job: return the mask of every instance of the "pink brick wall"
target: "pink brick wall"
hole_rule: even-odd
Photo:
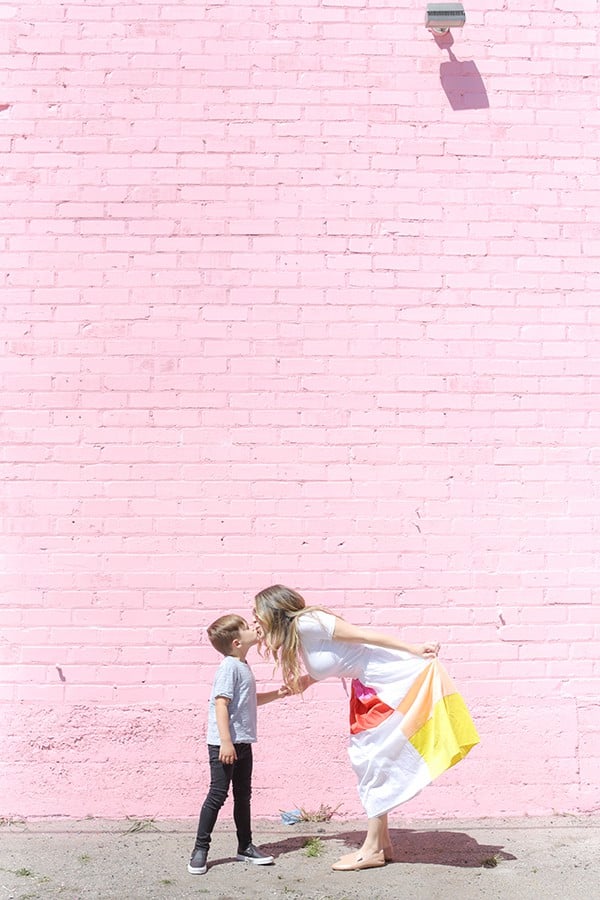
[[[2,552],[2,815],[195,816],[203,784],[205,703],[217,659],[202,630],[222,610],[250,610],[253,591],[280,579],[359,622],[397,628],[410,640],[436,636],[480,726],[483,742],[470,758],[406,808],[411,815],[493,815],[589,810],[598,806],[600,635],[598,604],[600,413],[598,17],[592,0],[466,2],[468,24],[446,50],[423,28],[424,5],[377,0],[229,0],[224,2],[3,2],[0,125],[2,200]],[[339,683],[325,683],[306,698],[262,709],[254,804],[257,815],[324,802],[360,811],[345,754],[346,699]],[[256,664],[259,679],[272,684],[270,666]]]

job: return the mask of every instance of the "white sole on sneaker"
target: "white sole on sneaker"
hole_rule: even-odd
[[[236,860],[256,865],[271,865],[274,861],[274,857],[267,857],[255,859],[253,858],[247,857],[242,854],[238,854],[236,857]]]
[[[207,866],[199,867],[193,867],[188,864],[187,869],[189,874],[198,875],[204,875],[207,871]]]

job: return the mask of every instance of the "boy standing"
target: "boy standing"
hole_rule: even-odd
[[[250,797],[251,799],[252,745],[257,739],[257,707],[287,695],[287,688],[257,694],[254,676],[246,660],[247,651],[258,642],[257,632],[242,617],[235,615],[224,615],[208,626],[207,632],[210,642],[224,657],[215,675],[209,707],[207,738],[211,778],[210,787],[200,813],[196,840],[188,867],[188,873],[201,875],[207,871],[207,858],[212,833],[220,810],[232,784],[234,804],[233,815],[236,828],[238,845],[237,859],[259,865],[271,864],[274,858],[263,853],[252,844]]]

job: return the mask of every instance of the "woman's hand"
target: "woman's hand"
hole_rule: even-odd
[[[316,679],[311,676],[305,673],[300,679],[298,692],[302,693],[310,686],[316,683]]]
[[[286,696],[303,693],[306,689],[316,682],[316,680],[306,673],[299,678],[298,685],[296,689],[291,685],[285,685],[280,688],[280,691],[284,690],[288,692],[282,696]]]
[[[433,658],[437,657],[440,649],[440,645],[439,642],[430,641],[419,645],[415,645],[412,652],[416,655],[423,658]]]

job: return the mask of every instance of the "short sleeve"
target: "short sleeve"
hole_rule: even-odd
[[[298,629],[303,638],[308,638],[325,640],[333,638],[336,618],[333,614],[320,610],[313,610],[298,618]]]
[[[213,698],[224,697],[232,700],[234,693],[235,671],[232,666],[227,665],[225,660],[225,664],[222,663],[216,673],[213,688]]]

